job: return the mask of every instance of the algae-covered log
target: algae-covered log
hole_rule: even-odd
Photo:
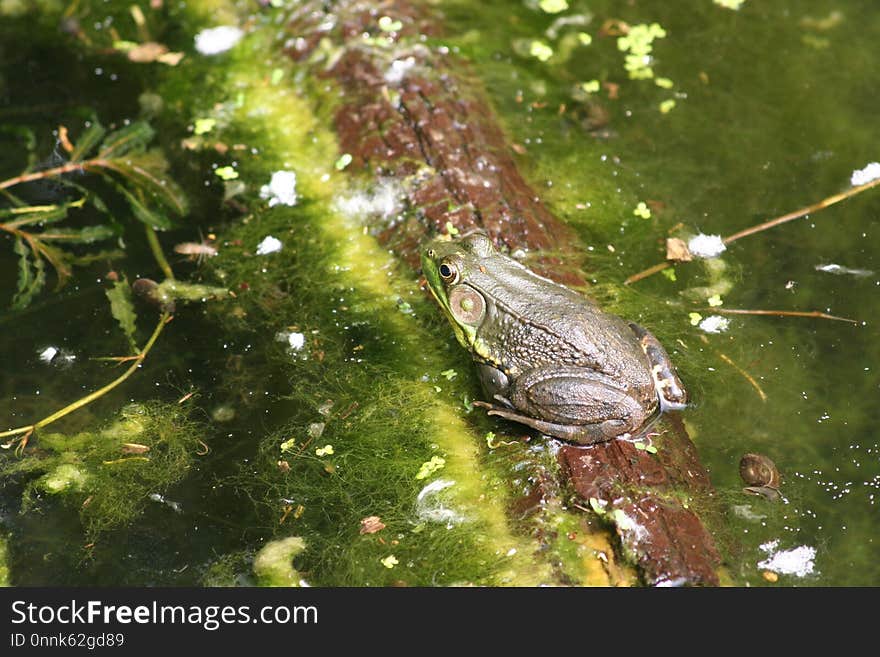
[[[403,0],[383,4],[380,14],[373,3],[347,0],[333,3],[304,2],[289,24],[289,53],[318,78],[332,80],[340,97],[334,114],[340,150],[351,157],[347,171],[382,184],[393,183],[408,207],[403,219],[378,224],[375,230],[379,239],[412,265],[417,264],[417,245],[428,235],[442,230],[484,229],[498,244],[537,253],[536,268],[565,284],[583,284],[584,276],[576,270],[573,232],[552,215],[520,174],[501,131],[462,59],[424,37],[440,33],[439,17]],[[638,565],[643,579],[650,584],[717,584],[720,559],[710,534],[690,506],[711,497],[711,484],[680,421],[665,419],[655,428],[658,449],[640,449],[634,442],[618,441],[592,447],[563,447],[559,456],[576,494],[614,525],[624,551]]]

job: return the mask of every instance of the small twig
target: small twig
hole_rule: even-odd
[[[659,272],[672,266],[673,263],[669,261],[664,261],[629,277],[624,281],[624,285],[629,285]]]
[[[166,312],[161,317],[152,335],[142,351],[136,358],[134,363],[121,375],[111,382],[98,390],[74,402],[34,424],[5,431],[0,433],[0,438],[15,436],[20,436],[7,442],[2,446],[7,448],[17,441],[16,453],[21,453],[34,431],[48,425],[94,401],[124,382],[138,369],[157,340],[164,327],[171,319],[171,315]]]
[[[91,168],[109,168],[109,161],[100,159],[94,159],[81,162],[72,162],[53,168],[21,175],[1,181],[0,182],[0,189],[3,189],[24,183],[47,178],[77,171],[87,170]]]
[[[757,233],[787,222],[813,213],[826,208],[868,189],[880,185],[880,177],[861,185],[853,187],[843,192],[826,198],[816,203],[771,220],[743,230],[722,239],[726,245],[750,234]]]
[[[840,202],[880,184],[880,177],[860,185],[856,186],[826,198],[818,202],[754,226],[742,230],[726,237],[722,241],[726,245],[747,236],[764,231],[787,222],[812,214]],[[625,286],[648,277],[672,266],[674,262],[664,261],[631,276],[624,281]]]
[[[717,352],[719,357],[735,369],[753,386],[762,400],[763,401],[767,401],[767,396],[754,378],[746,371],[738,365],[730,358],[721,352]]]
[[[725,314],[757,315],[778,316],[789,316],[815,318],[847,322],[857,324],[858,320],[832,315],[818,311],[798,311],[776,310],[759,310],[710,308],[709,311]]]

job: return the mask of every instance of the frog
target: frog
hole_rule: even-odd
[[[514,258],[500,251],[485,232],[477,230],[452,238],[442,236],[426,242],[420,250],[422,269],[429,288],[451,325],[457,341],[471,354],[487,401],[473,402],[491,415],[525,425],[548,436],[583,445],[636,436],[663,412],[685,409],[689,395],[667,353],[657,338],[643,327],[604,310],[590,298],[562,284],[538,274]]]

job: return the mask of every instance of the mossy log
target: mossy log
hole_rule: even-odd
[[[403,218],[376,227],[377,238],[411,266],[418,267],[418,245],[429,235],[451,227],[463,231],[480,227],[500,245],[537,254],[535,268],[560,282],[583,287],[586,276],[577,270],[574,231],[555,217],[521,175],[503,133],[466,62],[443,47],[429,46],[424,37],[440,35],[441,20],[423,7],[400,0],[382,3],[342,0],[339,2],[305,2],[288,25],[288,54],[303,65],[315,79],[330,82],[338,98],[334,111],[340,150],[353,156],[347,172],[398,185],[409,207]],[[679,417],[665,417],[651,429],[656,453],[637,448],[634,442],[617,440],[589,447],[563,446],[558,455],[568,488],[579,498],[585,513],[600,513],[613,524],[621,547],[648,585],[718,584],[719,553],[697,509],[710,508],[714,490]]]

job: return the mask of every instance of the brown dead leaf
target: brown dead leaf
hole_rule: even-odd
[[[74,148],[73,144],[69,140],[67,127],[61,124],[58,129],[58,139],[62,147],[69,153],[73,152]]]
[[[666,259],[677,262],[687,262],[692,260],[693,258],[685,241],[679,238],[666,238]]]
[[[180,52],[168,52],[168,53],[160,55],[157,59],[158,62],[171,66],[176,66],[182,59],[184,57],[184,53]]]
[[[619,93],[620,85],[617,83],[606,81],[602,82],[602,86],[606,89],[608,98],[611,100],[615,100],[619,97]]]
[[[380,531],[387,526],[382,522],[378,516],[370,516],[361,519],[360,534],[372,534]]]
[[[122,443],[122,452],[126,454],[142,454],[150,451],[150,447],[145,445],[134,443]]]
[[[156,61],[158,57],[168,52],[167,46],[156,42],[146,42],[137,45],[126,52],[128,59],[137,63],[147,63]]]
[[[141,43],[126,51],[126,55],[130,61],[137,63],[146,63],[157,62],[172,66],[176,66],[185,54],[181,52],[169,52],[168,48],[163,44],[149,41]]]

